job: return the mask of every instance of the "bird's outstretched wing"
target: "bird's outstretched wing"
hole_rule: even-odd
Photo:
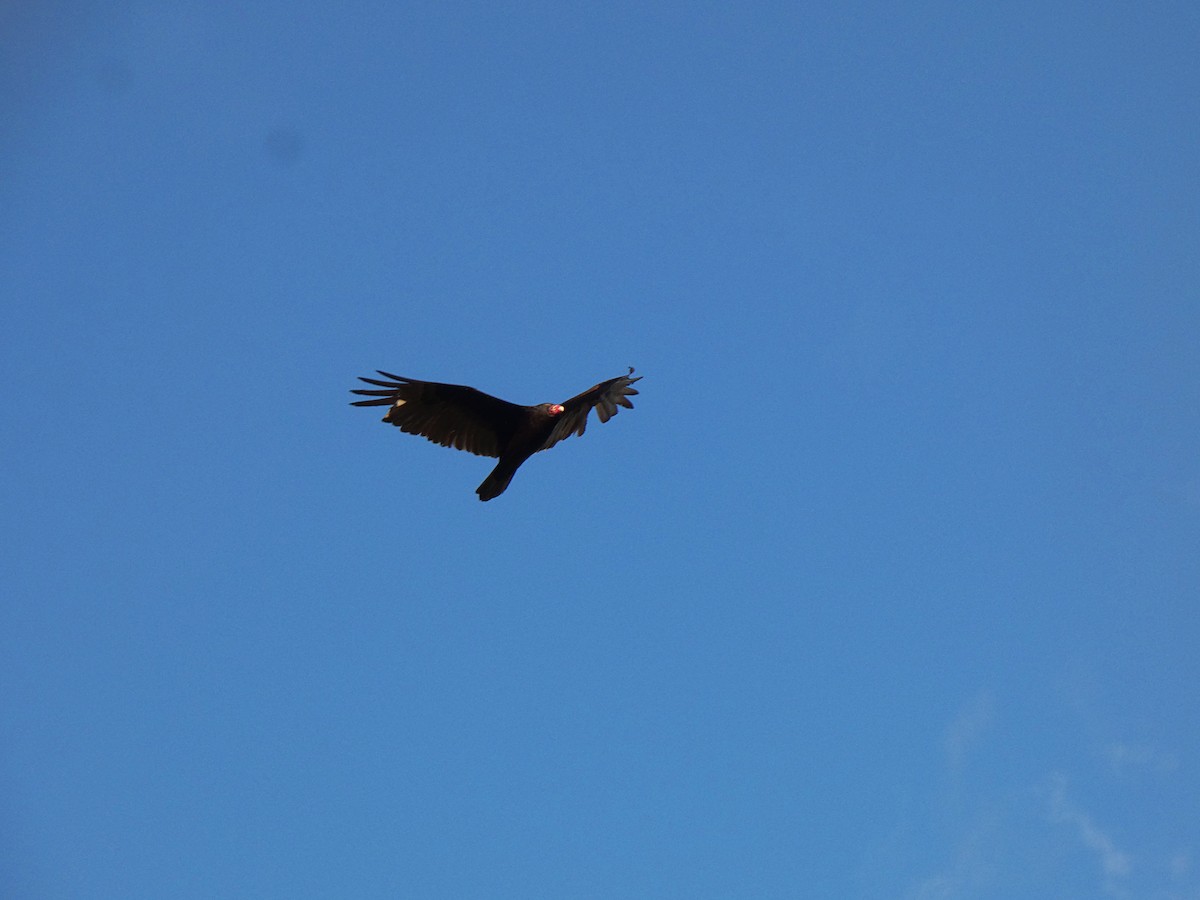
[[[632,377],[635,368],[629,367],[629,373],[600,383],[561,404],[564,409],[542,449],[547,449],[570,435],[584,435],[589,413],[594,407],[601,422],[606,422],[619,411],[617,407],[634,408],[628,397],[639,393],[630,386],[643,376]]]
[[[503,446],[522,420],[525,408],[491,396],[471,387],[415,380],[379,371],[387,381],[363,377],[358,379],[380,389],[355,389],[352,393],[373,398],[352,402],[357,406],[391,406],[383,420],[408,433],[422,436],[435,443],[487,457],[498,457]]]

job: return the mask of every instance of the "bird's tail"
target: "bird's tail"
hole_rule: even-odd
[[[514,474],[516,469],[501,462],[495,468],[479,486],[476,491],[481,501],[488,501],[502,494],[507,488]]]

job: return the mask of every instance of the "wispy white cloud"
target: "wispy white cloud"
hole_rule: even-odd
[[[1146,744],[1130,744],[1117,742],[1106,745],[1103,749],[1103,754],[1112,775],[1123,776],[1137,770],[1149,770],[1160,773],[1173,772],[1179,763],[1174,755]]]
[[[908,896],[913,900],[949,900],[954,897],[957,889],[957,884],[951,876],[944,874],[939,874],[925,879],[915,886]]]
[[[966,706],[946,728],[944,736],[944,744],[951,771],[956,772],[963,766],[967,754],[993,725],[996,717],[994,704],[989,693],[981,692]]]
[[[1181,851],[1174,854],[1171,858],[1169,864],[1170,873],[1176,880],[1185,878],[1189,873],[1191,869],[1191,854],[1186,851]]]
[[[943,871],[928,875],[914,883],[905,896],[907,900],[952,900],[974,896],[993,880],[995,872],[996,835],[992,833],[993,823],[985,817],[980,817],[976,822],[960,839],[951,862]]]
[[[1071,826],[1082,843],[1096,854],[1104,877],[1102,884],[1105,891],[1114,896],[1127,896],[1119,881],[1131,873],[1133,867],[1131,857],[1117,847],[1113,839],[1094,822],[1091,817],[1071,801],[1067,796],[1065,776],[1056,775],[1050,791],[1049,812],[1051,821]]]
[[[1034,771],[1014,772],[994,764],[998,753],[1005,753],[1013,723],[1000,716],[991,692],[981,691],[946,719],[939,735],[943,767],[940,779],[928,782],[924,805],[915,806],[888,850],[893,885],[900,885],[904,900],[963,900],[1009,890],[1012,896],[1054,897],[1054,885],[1069,885],[1078,894],[1122,900],[1200,900],[1195,830],[1170,825],[1175,820],[1147,821],[1137,806],[1129,817],[1130,804],[1153,802],[1146,788],[1161,789],[1163,776],[1173,779],[1186,775],[1184,759],[1148,740],[1093,742],[1076,740],[1071,746],[1075,768],[1040,767],[1040,778]],[[1064,729],[1073,724],[1065,715]]]
[[[995,725],[997,719],[994,702],[989,691],[980,691],[964,705],[943,729],[942,739],[946,768],[936,819],[943,823],[952,822],[950,852],[941,869],[926,872],[909,884],[904,896],[908,900],[952,900],[976,896],[983,887],[991,883],[995,875],[999,850],[996,815],[991,797],[979,804],[978,798],[964,796],[963,790],[967,779],[966,769],[969,756],[979,751],[986,735]]]

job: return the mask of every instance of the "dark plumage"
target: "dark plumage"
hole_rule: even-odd
[[[628,375],[604,381],[560,404],[545,403],[535,406],[515,405],[466,386],[420,381],[378,371],[388,381],[362,377],[358,379],[379,389],[353,389],[354,394],[372,398],[351,403],[357,406],[390,406],[383,420],[407,433],[419,435],[441,445],[467,451],[477,455],[499,458],[498,464],[476,491],[483,502],[502,494],[518,468],[536,452],[546,449],[572,434],[584,435],[589,412],[595,407],[602,424],[618,412],[618,407],[634,408],[628,397],[639,393],[630,386],[642,377],[631,377],[635,370],[630,366]]]

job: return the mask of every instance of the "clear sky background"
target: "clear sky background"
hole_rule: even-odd
[[[5,4],[0,11],[0,374],[4,391],[0,506],[0,894],[7,898],[440,897],[1121,898],[1191,900],[1200,896],[1200,14],[1196,3],[1037,2],[1006,3],[258,3]],[[472,493],[493,463],[404,435],[348,404],[356,376],[376,370],[471,385],[520,403],[560,401],[633,365],[645,376],[636,408],[527,462],[506,494],[485,506]]]

